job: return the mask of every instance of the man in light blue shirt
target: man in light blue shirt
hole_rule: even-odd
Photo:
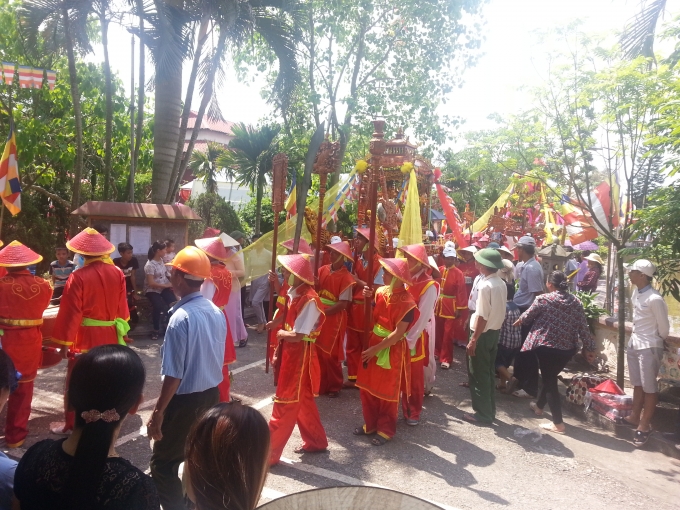
[[[204,280],[210,277],[210,262],[205,253],[193,246],[188,246],[179,252],[172,261],[166,265],[172,267],[170,280],[176,293],[181,299],[171,310],[171,316],[161,350],[163,383],[160,395],[147,426],[149,435],[154,441],[150,470],[164,510],[185,510],[181,481],[178,476],[178,467],[184,460],[185,440],[194,422],[208,409],[219,402],[218,384],[222,381],[222,370],[227,330],[225,315],[212,302],[201,295],[200,287]]]

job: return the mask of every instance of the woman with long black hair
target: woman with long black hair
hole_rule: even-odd
[[[73,369],[68,388],[69,406],[75,413],[75,426],[72,434],[66,439],[40,441],[27,450],[16,470],[14,492],[22,510],[89,510],[94,509],[119,510],[151,510],[160,508],[157,492],[151,478],[127,461],[119,457],[114,448],[123,421],[128,414],[135,414],[141,401],[145,378],[145,370],[140,357],[125,345],[105,345],[96,347],[79,357]]]
[[[151,340],[157,340],[160,332],[160,322],[161,314],[169,309],[169,306],[177,300],[168,277],[168,270],[163,261],[163,258],[166,254],[166,244],[161,241],[155,241],[148,251],[148,260],[144,267],[145,277],[145,294],[152,306],[152,311],[153,331],[151,335]]]

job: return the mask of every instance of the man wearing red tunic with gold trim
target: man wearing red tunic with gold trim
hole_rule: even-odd
[[[64,357],[68,356],[68,350],[76,354],[86,352],[96,346],[117,343],[125,344],[124,338],[129,330],[128,320],[129,315],[124,274],[113,263],[109,256],[114,250],[113,245],[103,236],[89,226],[66,243],[68,249],[84,256],[84,267],[72,273],[65,285],[51,341],[66,346]],[[50,428],[53,433],[62,434],[72,430],[74,422],[74,414],[66,410],[66,422],[56,422],[51,424]],[[75,357],[68,357],[66,381],[67,385],[75,361]]]
[[[455,322],[463,310],[467,310],[467,291],[463,274],[456,266],[457,255],[455,245],[452,241],[447,241],[442,252],[444,263],[439,269],[441,276],[441,290],[435,310],[436,323],[435,336],[435,355],[439,357],[442,369],[448,369],[453,359],[453,350]]]
[[[7,415],[5,431],[5,437],[8,448],[18,448],[23,444],[28,432],[28,426],[35,379],[41,362],[42,344],[41,326],[43,321],[43,313],[49,304],[52,288],[48,282],[39,276],[33,276],[26,267],[40,262],[42,257],[19,242],[14,241],[0,251],[0,269],[8,268],[7,274],[0,278],[0,339],[3,349],[13,361],[17,371],[21,373],[17,390],[10,394],[7,406]]]
[[[439,285],[429,275],[430,265],[425,247],[422,243],[402,247],[397,250],[404,254],[407,260],[412,281],[407,289],[417,304],[419,312],[419,317],[410,328],[406,337],[411,353],[411,376],[410,399],[404,387],[402,398],[402,409],[407,425],[414,426],[419,424],[425,392],[424,365],[429,364],[430,353],[429,346],[429,336],[426,328],[429,322],[434,319],[434,311],[439,292]]]
[[[269,424],[271,439],[270,466],[278,463],[287,442],[297,424],[303,441],[302,445],[294,450],[298,453],[326,451],[328,444],[326,434],[321,422],[314,397],[318,395],[319,377],[319,366],[315,344],[324,322],[324,316],[320,299],[313,287],[314,275],[310,261],[303,254],[279,255],[277,260],[281,263],[284,279],[289,281],[290,288],[287,295],[287,306],[283,329],[276,333],[280,343],[277,349],[278,381],[272,414]],[[272,328],[272,322],[268,322],[267,329]]]
[[[352,288],[356,282],[345,266],[344,262],[354,260],[349,243],[341,241],[327,245],[332,263],[319,268],[318,279],[318,293],[322,303],[325,316],[325,322],[316,343],[320,366],[320,381],[319,394],[326,394],[330,397],[337,397],[343,385],[343,376],[341,363],[344,358],[343,341],[347,323],[347,311],[352,299]]]
[[[398,413],[398,408],[401,389],[406,388],[408,393],[411,386],[410,355],[405,336],[409,328],[417,319],[419,314],[414,300],[403,284],[411,284],[408,263],[403,259],[385,258],[379,262],[384,269],[384,280],[386,285],[378,289],[375,294],[373,314],[374,324],[368,347],[362,354],[362,360],[367,364],[359,367],[357,386],[360,390],[364,425],[353,430],[355,435],[377,435],[370,440],[374,446],[380,446],[395,436]],[[364,287],[364,296],[371,296],[372,290],[368,287]]]
[[[461,304],[460,313],[454,322],[454,343],[464,348],[468,342],[468,332],[469,310],[467,305],[475,278],[480,274],[475,264],[474,254],[479,250],[474,246],[469,246],[459,249],[458,251],[462,260],[458,265],[458,269],[462,272],[465,279],[466,289],[465,301]]]
[[[205,298],[210,300],[226,315],[225,306],[228,304],[232,288],[232,274],[223,264],[229,257],[221,238],[217,237],[195,239],[195,245],[207,255],[211,264],[211,278],[205,280],[201,287],[201,293]],[[230,402],[230,378],[228,365],[236,362],[236,350],[227,319],[227,331],[224,360],[222,372],[223,380],[218,386],[221,402]]]
[[[348,375],[348,380],[344,387],[355,387],[359,366],[361,363],[362,341],[364,328],[365,306],[363,291],[364,286],[370,285],[374,288],[375,279],[380,270],[377,236],[373,264],[373,275],[368,275],[367,247],[369,240],[370,232],[369,228],[358,228],[355,240],[355,254],[357,254],[357,264],[354,265],[353,274],[355,281],[353,300],[348,312],[346,352]]]

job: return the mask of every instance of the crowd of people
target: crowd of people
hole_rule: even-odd
[[[269,467],[277,464],[296,424],[303,440],[296,453],[327,451],[328,439],[314,398],[321,394],[335,399],[342,391],[359,390],[364,421],[352,431],[379,448],[395,437],[400,409],[406,424],[415,428],[422,421],[424,396],[431,387],[437,362],[444,371],[453,365],[455,345],[465,348],[472,413],[462,414],[463,420],[482,426],[496,420],[496,391],[531,400],[529,408],[540,417],[548,405],[553,421],[540,424],[548,433],[565,433],[557,377],[579,348],[590,361],[596,350],[581,302],[568,290],[580,267],[545,274],[536,257],[536,239],[523,235],[514,246],[457,247],[449,240],[435,260],[421,243],[397,247],[397,258],[380,257],[367,228],[357,228],[353,245],[335,236],[325,248],[324,262],[315,278],[312,249],[303,239],[280,242],[279,274],[260,267],[252,303],[259,308],[271,288],[277,293],[274,318],[268,322],[263,309],[256,312],[257,330],[268,332],[276,389],[269,425],[257,411],[231,401],[229,367],[236,359],[235,347],[248,341],[242,317],[244,264],[240,251],[245,235],[208,230],[201,239],[175,253],[171,241],[152,244],[144,271],[144,292],[153,308],[153,332],[161,332],[161,315],[167,315],[167,325],[161,349],[162,388],[146,426],[153,445],[149,477],[116,454],[115,444],[123,419],[138,410],[146,375],[141,359],[125,344],[138,295],[132,246],[123,242],[118,248],[120,258],[109,259],[115,247],[98,231],[89,227],[68,241],[49,268],[55,287],[26,269],[43,258],[16,240],[0,251],[0,306],[1,343],[0,360],[0,407],[7,401],[6,443],[16,449],[26,440],[34,383],[41,359],[43,310],[56,298],[60,305],[52,337],[67,361],[64,422],[52,423],[50,430],[66,439],[40,441],[29,448],[18,465],[0,456],[0,479],[14,489],[0,488],[0,498],[14,498],[16,508],[145,508],[186,509],[189,500],[197,508],[255,508]],[[634,412],[625,422],[636,428],[634,443],[639,446],[648,441],[658,388],[656,382],[664,339],[669,332],[666,304],[651,284],[656,268],[650,261],[638,260],[629,269],[635,314],[628,356],[631,381],[635,387]],[[594,254],[584,257],[588,268],[577,286],[592,286],[603,265]],[[69,266],[67,249],[79,255]],[[368,324],[371,333],[366,344],[362,333]]]

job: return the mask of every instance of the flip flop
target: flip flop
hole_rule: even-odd
[[[388,441],[389,440],[379,435],[376,435],[375,437],[371,439],[371,444],[374,446],[381,446],[385,445]]]
[[[375,432],[367,433],[362,425],[361,427],[354,428],[353,435],[360,436],[366,436],[370,435],[375,434]]]
[[[543,414],[543,410],[539,408],[536,402],[531,402],[529,405],[530,409],[534,412],[536,416],[542,416]]]
[[[513,397],[514,396],[520,398],[536,398],[526,392],[522,389],[512,392]]]
[[[566,431],[562,431],[558,430],[552,422],[546,422],[548,423],[543,423],[539,425],[540,428],[549,432],[551,432],[557,434],[564,435]]]
[[[652,432],[651,428],[650,430],[646,432],[638,430],[635,431],[634,437],[632,442],[635,447],[640,447],[646,444]]]
[[[298,454],[302,454],[309,453],[309,454],[324,453],[328,451],[328,449],[314,450],[307,450],[301,445],[294,449],[294,453]]]

